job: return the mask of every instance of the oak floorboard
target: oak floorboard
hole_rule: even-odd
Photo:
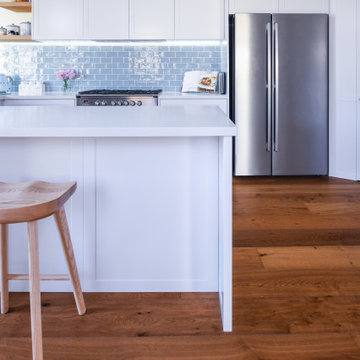
[[[359,347],[360,349],[360,334],[352,334],[352,338],[354,339],[356,343]]]
[[[335,334],[329,333],[327,334],[319,334],[315,336],[311,334],[272,335],[268,335],[246,336],[242,337],[246,344],[260,360],[360,360],[360,349],[353,338],[347,334]]]
[[[360,270],[335,270],[331,269],[299,270],[278,270],[258,271],[251,269],[233,273],[233,286],[234,296],[249,297],[282,297],[305,296],[355,296],[360,294]]]
[[[274,334],[307,334],[312,333],[317,336],[323,333],[358,333],[360,336],[360,296],[348,297],[333,297],[329,296],[319,297],[310,297],[302,296],[278,298],[264,297],[240,297],[234,296],[234,333],[243,335],[254,334],[260,335],[265,334],[269,335]]]
[[[274,249],[269,247],[265,248],[257,248],[260,257],[265,269],[288,269],[314,269],[360,269],[360,246],[350,246],[346,247],[342,246],[315,246],[311,247],[307,246],[302,246],[300,247],[278,247]]]
[[[239,227],[233,229],[233,243],[234,247],[254,247],[303,246],[334,246],[338,245],[351,246],[360,246],[360,228],[348,229],[343,227],[335,229],[261,229],[246,229]]]
[[[255,216],[252,214],[246,214],[240,215],[239,213],[238,217],[241,218],[241,228],[248,230],[272,230],[277,229],[288,230],[313,229],[318,231],[323,229],[334,230],[340,226],[349,229],[359,229],[359,216],[358,214],[342,216],[340,223],[338,215],[322,215],[316,216],[310,214],[295,216],[291,214],[274,217],[272,214],[266,215],[259,214]],[[235,230],[239,231],[239,225],[237,222],[233,225]],[[358,243],[354,245],[360,245]],[[257,246],[261,246],[259,243]]]
[[[233,258],[234,270],[239,271],[243,269],[263,270],[264,266],[259,255],[258,249],[256,248],[234,248],[233,251]]]
[[[305,177],[293,178],[233,178],[233,242],[235,247],[294,246],[341,245],[360,245],[360,183],[324,177],[309,178]]]

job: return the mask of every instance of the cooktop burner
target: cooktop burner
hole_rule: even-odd
[[[161,90],[110,90],[101,89],[97,90],[92,90],[79,92],[79,95],[157,95],[163,91]]]

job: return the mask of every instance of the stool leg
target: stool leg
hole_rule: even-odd
[[[31,324],[32,342],[33,360],[43,360],[42,332],[41,311],[40,277],[39,274],[39,254],[38,247],[37,224],[36,222],[28,222],[28,237],[29,259],[29,269],[30,291]]]
[[[8,313],[9,307],[8,284],[8,243],[7,224],[0,224],[0,272],[1,290],[0,288],[1,294],[1,313],[4,314]]]
[[[60,207],[62,208],[54,214],[55,219],[60,235],[63,248],[69,271],[70,277],[72,283],[74,295],[79,315],[83,315],[86,313],[86,309],[77,268],[74,254],[71,240],[70,233],[68,227],[66,215],[64,207]]]

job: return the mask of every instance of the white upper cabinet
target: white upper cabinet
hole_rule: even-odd
[[[129,4],[129,0],[84,0],[84,39],[100,39],[115,40],[128,39],[129,35],[129,25],[128,20]]]
[[[282,13],[329,13],[329,0],[279,0],[279,12]]]
[[[33,39],[47,40],[60,39],[83,39],[83,10],[84,0],[33,0],[33,18],[34,28]]]
[[[269,13],[278,12],[279,10],[278,4],[280,0],[229,0],[229,14],[240,13]]]
[[[174,27],[175,29],[174,20],[174,0],[130,0],[130,39],[174,39]]]
[[[136,39],[140,40],[177,39],[225,39],[225,5],[228,0],[61,0],[33,0],[33,40],[76,40],[80,39],[99,40],[119,40]],[[274,0],[232,0],[233,9],[237,5],[239,11],[255,11],[262,4],[272,4]],[[262,12],[267,11],[276,11],[269,8],[263,8]],[[240,3],[244,5],[243,9],[239,10]]]
[[[175,0],[175,39],[224,39],[225,35],[224,20],[225,22],[225,5],[224,0]]]

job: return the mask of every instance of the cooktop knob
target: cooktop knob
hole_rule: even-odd
[[[129,104],[129,102],[128,101],[124,101],[123,104],[124,106],[128,106]]]
[[[140,106],[142,106],[142,101],[137,101],[137,105]]]
[[[135,106],[136,105],[135,101],[130,101],[130,105],[133,106]]]
[[[114,106],[116,106],[117,105],[115,101],[111,101],[111,105]]]
[[[119,106],[123,106],[123,102],[122,101],[118,101],[118,104]]]
[[[107,105],[107,101],[103,100],[101,103],[102,106],[106,106]]]
[[[100,105],[100,101],[95,101],[94,105],[95,103],[95,106],[99,106]]]

